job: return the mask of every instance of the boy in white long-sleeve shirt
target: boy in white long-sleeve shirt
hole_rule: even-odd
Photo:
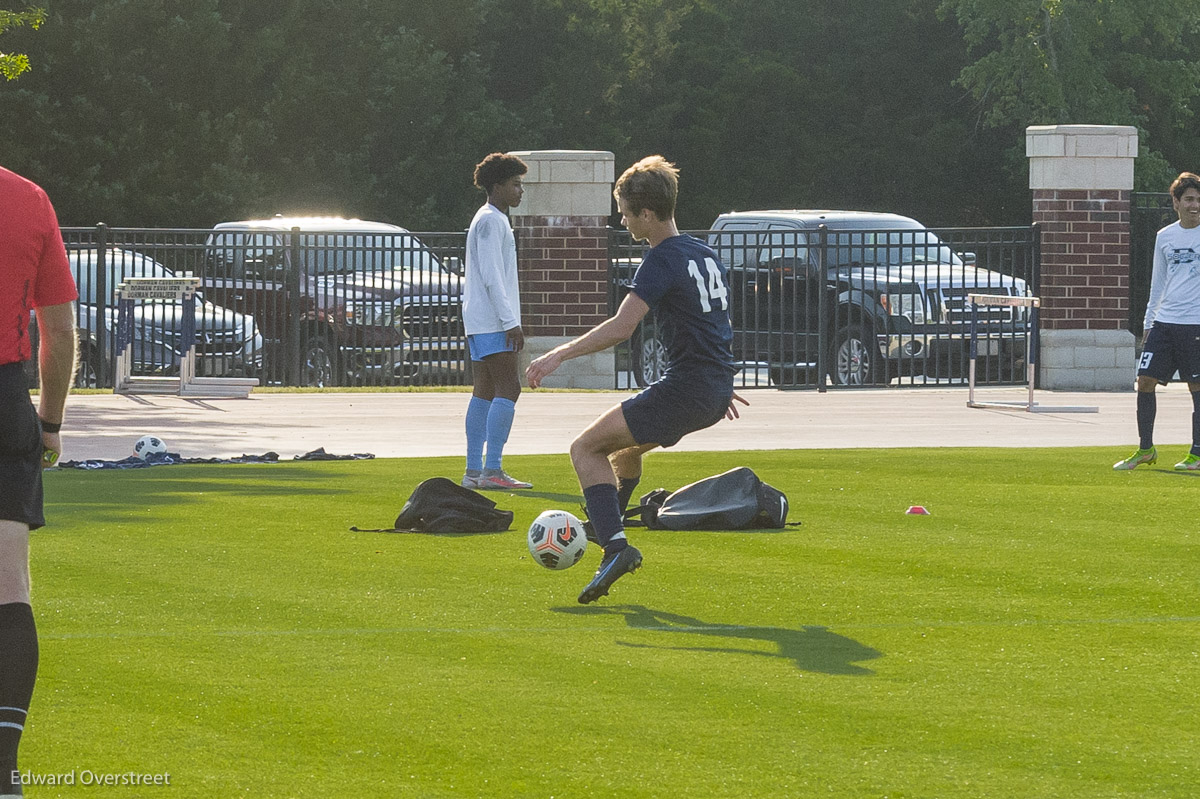
[[[1167,383],[1177,371],[1188,384],[1193,403],[1191,451],[1174,469],[1181,471],[1200,471],[1200,176],[1185,171],[1171,184],[1170,191],[1179,220],[1159,231],[1156,238],[1150,294],[1145,315],[1143,352],[1137,374],[1137,421],[1140,440],[1139,449],[1130,457],[1113,465],[1115,470],[1131,470],[1142,464],[1153,464],[1158,459],[1152,436],[1156,414],[1156,385]]]
[[[487,201],[476,213],[469,228],[466,249],[466,270],[463,288],[463,318],[474,375],[474,386],[466,417],[467,459],[462,485],[469,488],[494,490],[531,488],[532,484],[514,479],[503,470],[502,459],[521,389],[517,354],[523,347],[515,240],[507,211],[521,203],[526,164],[516,156],[493,152],[475,167],[474,184],[487,193]]]

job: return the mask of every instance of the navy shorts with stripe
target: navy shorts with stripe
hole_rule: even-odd
[[[1194,325],[1154,322],[1146,338],[1137,373],[1139,377],[1150,377],[1162,384],[1167,384],[1178,370],[1181,379],[1188,382],[1200,382],[1200,325]]]
[[[41,455],[43,450],[40,429],[35,410],[30,399],[27,376],[21,363],[0,365],[0,487],[0,519],[27,524],[32,530],[44,526]]]
[[[657,444],[663,447],[671,447],[689,433],[709,427],[724,418],[732,396],[732,380],[727,389],[706,389],[690,381],[663,379],[621,403],[624,419],[635,441],[639,444]]]

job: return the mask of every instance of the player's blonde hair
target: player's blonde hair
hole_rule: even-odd
[[[643,210],[650,209],[662,222],[673,218],[678,194],[678,168],[660,155],[652,155],[642,159],[628,168],[617,181],[613,193],[618,202],[623,201],[627,210],[636,216]]]

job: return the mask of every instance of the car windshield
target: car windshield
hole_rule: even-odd
[[[301,257],[306,274],[364,272],[433,270],[438,268],[437,258],[416,237],[409,235],[380,235],[306,234],[301,237]]]
[[[922,229],[897,231],[880,231],[872,230],[831,232],[829,237],[830,247],[830,265],[883,265],[940,264],[962,266],[962,260],[932,232]]]

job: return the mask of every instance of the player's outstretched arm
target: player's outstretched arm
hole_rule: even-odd
[[[750,404],[747,400],[735,392],[733,392],[725,417],[728,420],[740,418],[739,412],[735,403],[739,402],[747,406]]]
[[[530,388],[538,388],[544,378],[550,375],[566,360],[601,351],[628,339],[649,310],[645,302],[635,294],[631,293],[626,296],[616,314],[581,336],[554,349],[531,362],[525,374]]]

